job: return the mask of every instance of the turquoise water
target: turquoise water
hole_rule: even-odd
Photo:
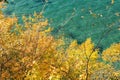
[[[120,42],[120,30],[118,30],[118,27],[120,27],[120,0],[115,0],[114,4],[111,4],[111,0],[47,0],[50,1],[46,4],[40,0],[8,0],[9,2],[9,4],[7,4],[7,8],[3,10],[5,14],[10,16],[14,14],[20,19],[22,15],[26,15],[33,14],[36,10],[36,12],[40,12],[43,9],[44,13],[44,15],[50,22],[51,27],[55,28],[54,29],[52,33],[54,35],[60,35],[64,33],[65,37],[67,37],[73,39],[77,39],[79,44],[86,40],[86,38],[91,37],[95,44],[95,45],[99,44],[98,48],[99,47],[102,49],[109,47],[111,44],[115,43]],[[43,6],[46,5],[44,9],[43,8]]]

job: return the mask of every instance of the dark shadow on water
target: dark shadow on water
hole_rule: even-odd
[[[32,0],[38,3],[40,2],[41,3],[46,3],[46,0]],[[49,1],[48,1],[47,3],[53,3]]]

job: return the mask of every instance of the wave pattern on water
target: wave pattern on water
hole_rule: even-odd
[[[47,0],[51,3],[47,3],[47,6],[45,7],[44,16],[48,18],[50,20],[52,20],[51,25],[53,27],[54,27],[53,33],[57,34],[61,34],[64,33],[66,37],[77,39],[79,43],[83,42],[86,38],[91,37],[93,41],[97,44],[98,40],[100,39],[104,32],[108,30],[112,27],[113,30],[111,31],[107,34],[104,37],[101,41],[100,46],[104,47],[102,48],[106,48],[109,46],[113,43],[118,42],[120,42],[120,30],[119,30],[115,27],[119,27],[120,25],[120,10],[119,6],[120,4],[120,0],[115,0],[115,4],[111,4],[111,0],[72,0]],[[25,15],[33,14],[35,12],[33,11],[39,12],[41,11],[44,4],[41,0],[38,1],[40,2],[33,0],[9,0],[9,4],[8,4],[6,9],[2,10],[6,13],[4,14],[10,15],[15,14],[20,17],[20,16]]]

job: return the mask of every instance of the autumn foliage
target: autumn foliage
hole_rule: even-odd
[[[5,17],[1,11],[0,16],[0,80],[119,80],[120,78],[120,71],[115,69],[112,63],[116,62],[120,62],[120,43],[111,45],[111,47],[103,51],[102,55],[99,54],[99,49],[96,49],[93,42],[92,43],[91,38],[89,38],[84,42],[82,44],[78,44],[76,40],[72,41],[67,48],[62,47],[67,45],[66,44],[63,39],[55,39],[50,33],[52,29],[49,26],[48,20],[43,17],[41,13],[40,14],[34,13],[34,15],[27,18],[23,15],[23,24],[18,24],[18,21],[16,17],[13,18],[9,17]],[[102,61],[98,60],[102,58]]]

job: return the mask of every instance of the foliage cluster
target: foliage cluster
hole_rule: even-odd
[[[114,44],[109,48],[103,51],[102,55],[99,55],[99,49],[96,49],[90,38],[89,38],[84,42],[81,44],[77,44],[76,40],[72,41],[68,47],[66,48],[62,47],[66,45],[63,40],[64,39],[55,39],[50,33],[52,29],[49,27],[48,20],[43,17],[41,13],[39,14],[34,13],[34,16],[29,16],[27,19],[24,15],[23,18],[24,25],[21,25],[17,23],[17,18],[15,18],[5,17],[1,11],[0,16],[0,80],[116,80],[120,79],[120,71],[115,69],[113,66],[114,61],[115,62],[120,62],[120,43],[116,44]],[[104,61],[100,61],[99,59],[100,58]]]

